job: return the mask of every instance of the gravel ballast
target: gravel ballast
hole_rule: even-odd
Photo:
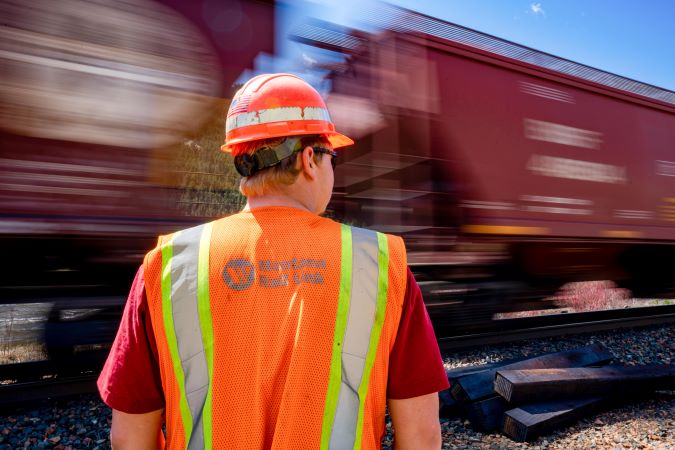
[[[35,408],[24,407],[17,410],[11,414],[0,417],[0,450],[29,449],[54,449],[59,450],[92,449],[102,450],[111,448],[109,440],[110,426],[112,415],[111,410],[94,394],[77,396],[67,400],[44,401],[42,405]]]
[[[460,418],[441,419],[443,449],[558,449],[562,450],[607,449],[645,449],[658,450],[675,449],[675,392],[660,392],[647,400],[631,403],[586,418],[570,426],[528,443],[515,442],[497,432],[483,433],[472,430],[467,421]],[[46,401],[35,407],[27,407],[0,414],[0,450],[19,449],[110,449],[109,438],[111,411],[94,395],[84,395],[68,400]],[[672,364],[675,357],[675,324],[634,330],[624,330],[585,335],[524,341],[500,345],[495,345],[443,354],[446,369],[482,364],[521,357],[531,357],[547,353],[569,350],[599,342],[605,345],[616,358],[615,362],[630,365],[657,364]],[[393,449],[391,431],[385,438],[383,449]]]
[[[559,449],[563,450],[592,449],[650,449],[655,450],[675,449],[675,392],[660,392],[649,399],[624,405],[583,419],[568,427],[559,430],[528,443],[517,443],[497,432],[485,433],[473,431],[468,422],[460,418],[441,419],[444,449]],[[675,357],[675,325],[615,331],[592,334],[524,341],[500,345],[494,345],[443,354],[446,369],[483,364],[521,357],[532,357],[547,353],[563,351],[586,346],[599,342],[606,346],[615,357],[615,363],[630,365],[659,364],[672,364]]]

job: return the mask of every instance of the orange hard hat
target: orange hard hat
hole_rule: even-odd
[[[353,140],[337,132],[324,102],[320,95],[312,86],[302,79],[290,74],[280,73],[259,75],[251,79],[238,90],[231,103],[227,116],[225,142],[221,147],[224,152],[232,153],[232,145],[270,138],[303,135],[325,135],[334,149],[353,144]]]

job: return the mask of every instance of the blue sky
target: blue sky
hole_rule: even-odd
[[[417,11],[549,53],[633,79],[675,91],[675,0],[653,0],[649,2],[639,2],[624,0],[548,0],[532,1],[508,0],[391,0],[390,3]],[[374,0],[280,0],[281,4],[289,7],[285,12],[283,6],[279,15],[280,33],[284,33],[288,24],[300,19],[302,13],[354,27],[358,22],[359,12],[365,4],[374,4]]]

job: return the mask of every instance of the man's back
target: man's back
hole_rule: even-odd
[[[208,298],[209,314],[200,316],[199,310],[207,307],[202,300],[192,314],[181,294],[171,300],[173,311],[167,313],[167,292],[191,290],[181,285],[198,285],[205,275],[187,273],[190,267],[200,265],[180,256],[196,252],[188,245],[204,248],[202,231],[191,245],[186,239],[190,230],[170,237],[146,258],[146,286],[153,323],[163,322],[163,327],[155,327],[163,383],[167,398],[167,430],[185,430],[167,438],[180,441],[204,429],[202,414],[190,414],[191,407],[200,413],[202,402],[209,403],[214,448],[318,448],[320,443],[354,434],[352,439],[363,440],[365,449],[378,442],[383,429],[388,357],[393,346],[405,291],[405,254],[401,239],[381,235],[379,251],[377,232],[355,229],[295,208],[269,207],[243,212],[211,223],[209,253],[196,255],[197,260],[208,258],[208,285],[196,295]],[[196,376],[200,370],[209,372],[204,379],[212,390],[199,383],[181,391],[180,377]],[[347,381],[332,382],[338,370]],[[182,343],[180,336],[191,335],[190,344]],[[168,287],[166,271],[175,274]],[[172,246],[168,270],[167,246]],[[204,324],[206,315],[211,317],[211,324]],[[194,339],[200,332],[204,339]],[[180,331],[193,327],[193,332]]]
[[[264,74],[251,79],[234,95],[227,116],[223,151],[230,154],[241,178],[239,191],[248,198],[243,213],[160,238],[160,245],[149,253],[135,278],[116,339],[97,384],[103,398],[113,409],[111,440],[117,449],[163,448],[162,426],[165,422],[169,448],[378,449],[384,429],[385,405],[388,401],[398,449],[440,448],[440,429],[437,413],[438,391],[449,387],[436,341],[417,283],[406,265],[404,242],[400,238],[339,224],[318,216],[325,211],[333,191],[337,149],[354,144],[350,138],[336,131],[321,95],[305,81],[291,74]]]

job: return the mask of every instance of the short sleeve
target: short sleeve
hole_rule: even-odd
[[[102,400],[112,408],[126,413],[135,414],[145,413],[164,408],[165,404],[159,371],[156,343],[152,331],[145,289],[143,266],[141,266],[134,279],[116,337],[97,383]]]
[[[409,268],[407,274],[407,285],[400,324],[389,362],[388,399],[406,399],[441,391],[447,389],[449,385],[433,328],[424,303],[420,289]]]

